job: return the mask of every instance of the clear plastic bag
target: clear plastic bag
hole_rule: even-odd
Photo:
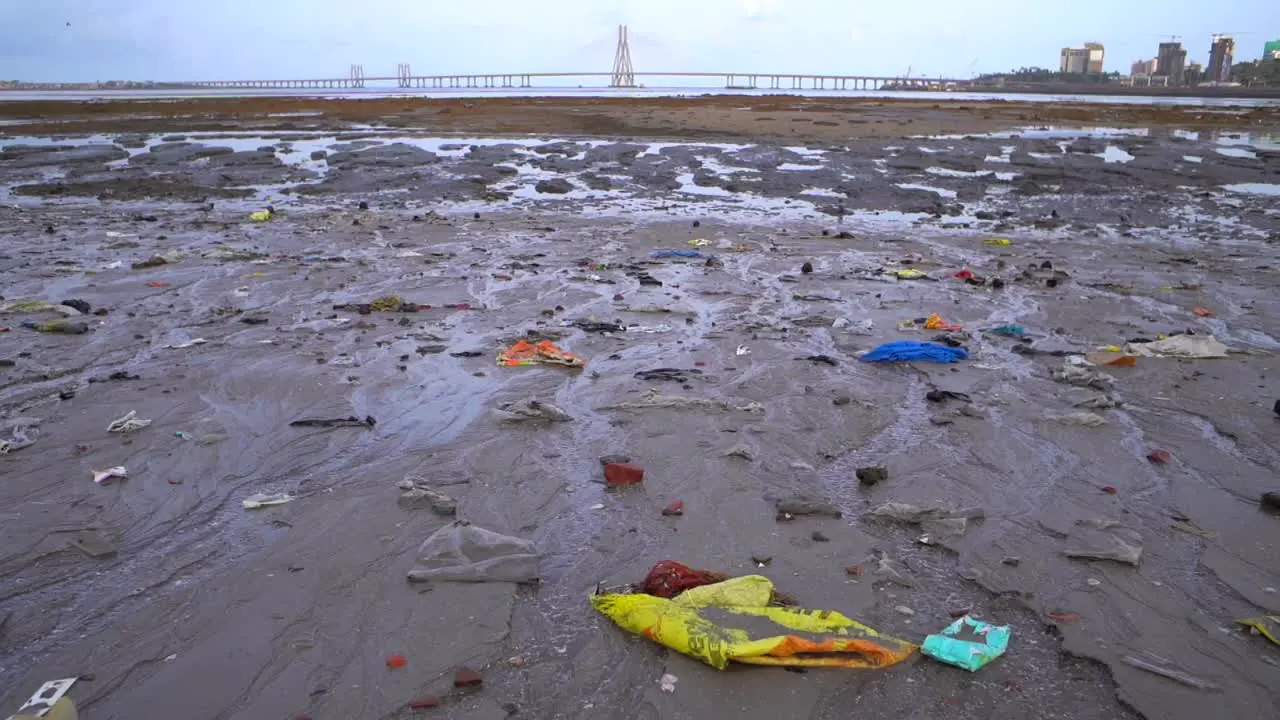
[[[465,521],[457,521],[441,528],[428,538],[419,549],[418,563],[408,574],[408,580],[415,582],[442,581],[467,582],[535,582],[539,577],[537,548],[531,541],[504,535],[475,526]]]

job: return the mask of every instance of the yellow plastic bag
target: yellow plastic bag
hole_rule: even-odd
[[[1005,238],[987,238],[982,241],[985,245],[998,246],[1008,246],[1012,245],[1012,240]]]
[[[273,214],[270,210],[260,210],[252,212],[249,216],[251,221],[258,222],[264,222],[268,221],[272,218]]]
[[[886,274],[894,276],[900,279],[916,279],[926,277],[928,276],[925,272],[912,268],[887,270]]]
[[[771,580],[754,574],[691,589],[671,600],[644,594],[616,594],[592,595],[591,601],[596,610],[611,618],[618,626],[720,669],[725,669],[730,661],[750,664],[819,667],[884,668],[904,660],[918,649],[914,644],[884,635],[835,611],[768,606],[775,590]],[[731,626],[736,624],[776,628],[776,635]]]

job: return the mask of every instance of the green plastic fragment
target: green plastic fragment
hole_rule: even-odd
[[[937,660],[971,671],[976,671],[1004,653],[1008,646],[1012,630],[1007,626],[999,626],[964,615],[937,634],[928,635],[921,649],[922,653]]]

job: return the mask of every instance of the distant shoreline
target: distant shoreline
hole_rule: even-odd
[[[946,99],[949,95],[961,100],[972,100],[972,96],[1066,96],[1180,98],[1226,101],[1233,100],[1280,100],[1280,87],[1130,86],[1057,83],[1007,83],[1003,85],[972,85],[946,89],[909,88],[856,91],[703,86],[642,87],[632,88],[583,87],[483,88],[407,88],[372,86],[356,89],[328,88],[291,89],[279,88],[212,88],[172,86],[124,88],[64,88],[0,87],[0,102],[11,102],[6,96],[26,95],[22,100],[73,101],[96,100],[108,101],[134,99],[172,99],[286,97],[320,97],[332,99],[358,99],[372,97],[417,97],[442,99],[472,97],[685,97],[707,95],[799,96],[808,98],[873,97],[902,97],[923,96]]]

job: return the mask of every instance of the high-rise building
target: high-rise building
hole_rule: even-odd
[[[1234,40],[1230,36],[1222,35],[1213,35],[1207,70],[1207,82],[1226,82],[1230,81],[1234,47]]]
[[[1088,62],[1088,51],[1085,49],[1067,48],[1062,48],[1060,55],[1060,72],[1072,74],[1083,74],[1087,72]]]
[[[1155,75],[1158,63],[1158,59],[1152,59],[1148,60],[1143,60],[1135,61],[1131,67],[1131,76],[1146,76]]]
[[[1101,74],[1103,71],[1105,50],[1101,43],[1093,42],[1086,42],[1084,48],[1087,52],[1086,72],[1089,74]]]
[[[1159,43],[1156,74],[1168,78],[1170,84],[1179,84],[1183,82],[1186,58],[1186,51],[1179,42]]]
[[[1280,40],[1272,40],[1274,41],[1269,41],[1264,44],[1264,51],[1262,57],[1263,60],[1280,60]]]

